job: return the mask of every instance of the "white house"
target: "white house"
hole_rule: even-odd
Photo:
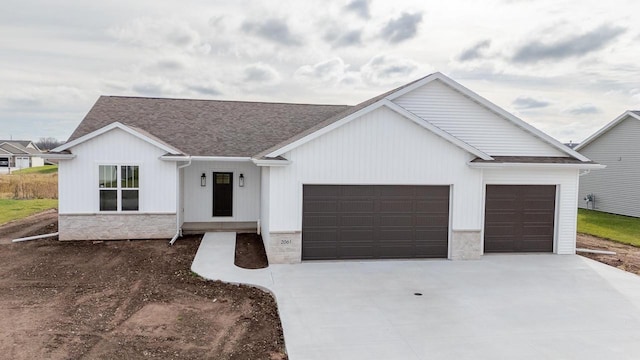
[[[26,140],[0,140],[0,172],[9,172],[9,170],[43,166],[44,162],[41,150],[32,141]]]
[[[92,239],[176,238],[181,231],[252,230],[261,232],[271,264],[315,259],[438,258],[461,259],[476,258],[487,252],[551,252],[568,255],[575,253],[576,209],[579,170],[601,167],[442,74],[435,73],[351,107],[341,106],[122,97],[100,97],[66,144],[55,149],[59,160],[59,231],[61,240]]]
[[[606,165],[606,170],[591,172],[582,176],[579,189],[579,207],[628,216],[640,217],[640,111],[627,111],[603,127],[577,146],[575,150],[599,163]]]

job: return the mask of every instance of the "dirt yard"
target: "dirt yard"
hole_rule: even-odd
[[[579,254],[601,262],[621,269],[630,272],[640,275],[640,248],[584,234],[577,234],[577,248],[614,251],[617,255],[608,255],[584,253],[580,252]]]
[[[0,357],[10,359],[120,359],[143,358],[184,359],[286,359],[281,326],[275,302],[269,294],[257,289],[203,280],[189,270],[200,241],[199,237],[182,238],[171,248],[166,241],[59,242],[54,239],[32,241],[12,244],[6,239],[56,231],[57,227],[55,216],[41,214],[29,220],[0,227],[0,271]]]

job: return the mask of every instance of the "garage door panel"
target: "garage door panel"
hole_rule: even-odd
[[[355,215],[345,215],[340,217],[336,224],[337,226],[338,222],[342,227],[372,227],[374,223],[374,215],[365,215],[361,216]],[[337,215],[335,219],[338,219]]]
[[[331,200],[319,199],[319,200],[308,202],[308,206],[305,210],[309,213],[319,213],[336,212],[338,209],[338,204],[335,200]]]
[[[484,247],[485,252],[553,252],[554,225],[555,219],[555,199],[556,189],[555,185],[487,185],[486,191],[485,212]]]
[[[303,185],[303,259],[354,259],[385,258],[447,257],[449,194],[449,186],[333,185]],[[334,202],[335,205],[314,206],[314,202]],[[322,246],[317,246],[316,241],[320,241]],[[327,209],[324,213],[318,209]]]

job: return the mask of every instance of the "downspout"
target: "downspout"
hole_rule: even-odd
[[[180,206],[180,170],[186,167],[191,165],[192,159],[193,158],[189,157],[188,162],[183,165],[177,166],[176,185],[176,233],[172,239],[170,240],[169,245],[173,245],[179,236],[181,236],[182,230],[181,232],[179,212],[181,211]]]

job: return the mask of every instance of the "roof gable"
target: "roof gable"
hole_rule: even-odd
[[[575,151],[579,151],[586,147],[589,144],[595,141],[610,130],[622,122],[630,118],[636,120],[640,120],[640,111],[632,111],[628,110],[604,126],[575,147]]]
[[[250,157],[290,137],[307,129],[328,118],[349,108],[343,105],[315,105],[206,100],[172,99],[101,96],[71,136],[69,142],[73,141],[114,122],[119,122],[131,127],[139,129],[188,155],[200,156]]]
[[[175,148],[161,140],[141,130],[134,127],[127,126],[119,122],[115,122],[68,142],[52,150],[54,152],[63,152],[76,146],[115,129],[119,129],[128,133],[169,153],[170,154],[181,154],[181,151]]]

